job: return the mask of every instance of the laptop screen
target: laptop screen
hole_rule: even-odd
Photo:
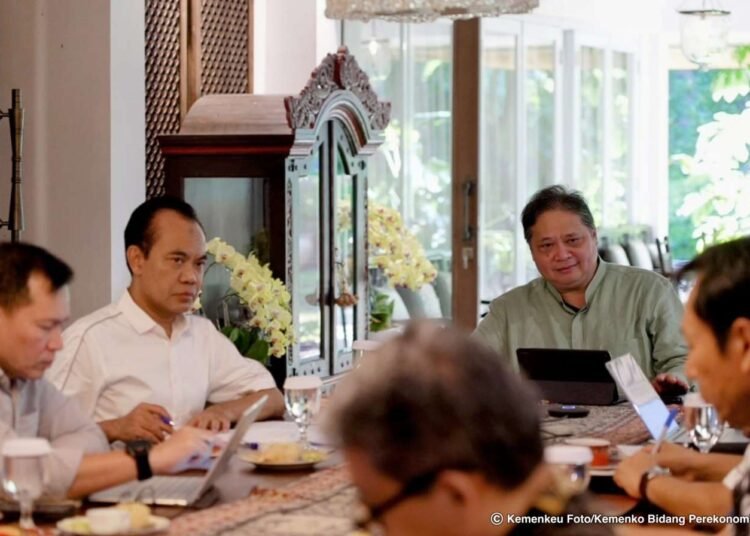
[[[605,365],[619,387],[631,403],[653,438],[657,439],[660,435],[669,415],[668,409],[632,355],[627,354],[611,360]],[[672,435],[678,432],[680,426],[674,421],[668,431],[668,435]]]

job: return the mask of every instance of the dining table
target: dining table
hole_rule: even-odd
[[[214,483],[213,504],[196,507],[178,507],[152,506],[152,514],[168,518],[170,522],[169,528],[161,534],[199,536],[220,535],[224,536],[255,535],[291,536],[303,535],[338,536],[358,534],[353,521],[357,510],[357,493],[350,480],[343,457],[339,451],[332,451],[325,460],[306,470],[262,470],[245,460],[241,450],[230,461],[228,468]],[[648,433],[629,405],[591,407],[590,415],[582,419],[542,418],[542,436],[546,443],[560,442],[569,437],[599,437],[609,439],[613,445],[620,443],[643,443],[648,437]],[[620,492],[609,478],[592,478],[591,503],[594,512],[610,515],[621,515],[633,509],[638,502]],[[99,505],[84,503],[81,510]],[[285,423],[290,427],[293,431],[293,423]]]
[[[155,513],[173,519],[168,534],[214,535],[235,536],[250,534],[282,536],[305,535],[337,536],[355,534],[353,520],[357,505],[357,494],[349,478],[343,458],[339,452],[333,452],[324,462],[317,464],[313,471],[263,471],[235,456],[230,463],[229,470],[217,480],[218,502],[215,506],[198,510],[193,509],[156,507]],[[568,437],[598,437],[607,439],[614,445],[622,443],[637,444],[644,443],[649,437],[648,430],[628,403],[614,406],[592,406],[587,417],[580,419],[555,419],[546,417],[542,419],[542,432],[545,443],[558,442]],[[619,491],[612,481],[611,473],[593,478],[590,496],[593,511],[607,515],[622,515],[635,508],[638,502]]]

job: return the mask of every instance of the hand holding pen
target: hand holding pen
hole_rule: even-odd
[[[651,450],[652,462],[652,466],[658,466],[657,457],[659,450],[667,435],[678,413],[679,409],[670,410],[667,418],[657,440],[655,444]]]
[[[155,443],[159,443],[174,432],[174,424],[167,410],[160,405],[141,403],[124,417],[100,423],[110,442],[118,440],[129,441],[143,439]]]

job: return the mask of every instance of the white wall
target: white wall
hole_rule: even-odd
[[[21,88],[26,114],[24,145],[24,204],[26,211],[26,230],[21,238],[48,248],[73,266],[77,275],[72,288],[73,316],[77,317],[105,304],[124,287],[121,235],[127,215],[144,197],[144,58],[144,1],[92,0],[0,0],[0,109],[9,108],[11,88]],[[7,121],[0,122],[0,216],[7,217],[7,186],[10,173]],[[7,239],[9,235],[3,230],[0,238]]]
[[[254,0],[254,93],[263,94],[283,94],[296,95],[301,91],[307,82],[313,69],[317,66],[326,54],[336,51],[339,41],[339,24],[324,17],[325,0]]]

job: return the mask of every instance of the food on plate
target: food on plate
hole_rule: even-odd
[[[131,502],[117,504],[116,508],[126,510],[130,515],[130,523],[131,529],[136,530],[147,528],[151,523],[150,517],[151,515],[151,509],[146,505],[141,503]]]
[[[301,463],[305,462],[312,463],[316,463],[325,459],[326,455],[324,451],[316,449],[303,449],[299,443],[270,443],[261,446],[257,451],[252,451],[248,458],[252,462],[267,464],[282,464]]]

